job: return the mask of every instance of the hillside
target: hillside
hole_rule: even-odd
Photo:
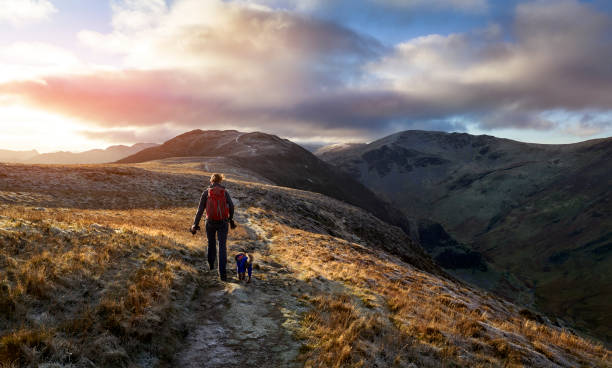
[[[227,186],[236,201],[238,229],[229,233],[229,257],[242,248],[255,255],[254,281],[248,285],[237,282],[230,266],[231,281],[223,284],[207,270],[202,236],[187,233],[202,189],[210,173],[202,170],[201,163],[188,159],[174,159],[135,165],[56,166],[0,165],[0,310],[6,318],[0,319],[0,365],[11,366],[174,366],[192,367],[259,366],[361,366],[436,367],[442,366],[503,367],[535,366],[539,367],[612,366],[609,350],[539,316],[477,289],[448,279],[400,229],[389,226],[358,208],[315,193],[247,181],[238,170],[231,173]]]
[[[565,145],[529,144],[487,136],[474,136],[467,134],[415,131],[405,131],[368,144],[319,150],[320,157],[339,167],[402,210],[407,216],[424,219],[418,231],[425,240],[434,238],[428,251],[457,275],[503,295],[534,305],[542,311],[559,316],[607,341],[612,339],[612,262],[610,242],[612,238],[612,185],[612,138]],[[443,228],[431,225],[431,221],[442,224]]]
[[[288,140],[272,135],[258,132],[244,133],[233,130],[219,131],[194,130],[176,137],[159,146],[147,149],[118,161],[118,163],[139,163],[176,157],[207,157],[201,161],[223,160],[224,167],[239,168],[250,172],[254,175],[276,185],[320,193],[360,207],[372,213],[380,219],[409,231],[408,221],[401,212],[381,200],[362,184],[323,161],[302,147]]]

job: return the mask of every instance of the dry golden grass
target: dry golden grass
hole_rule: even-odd
[[[309,300],[315,309],[305,316],[303,336],[308,336],[307,347],[302,356],[307,366],[370,366],[376,362],[399,366],[413,362],[420,366],[458,365],[463,366],[520,366],[556,364],[566,366],[589,364],[604,367],[612,366],[608,351],[600,344],[580,337],[565,330],[532,321],[520,315],[517,308],[503,303],[460,284],[418,270],[386,255],[331,236],[310,233],[271,221],[262,220],[266,232],[272,236],[271,249],[309,282],[321,278],[343,285],[335,294],[317,296]],[[384,300],[386,305],[364,302],[364,295],[371,301]],[[383,358],[375,352],[398,352]],[[396,336],[392,340],[380,336]]]
[[[305,366],[316,367],[363,367],[365,363],[364,355],[388,354],[388,351],[378,351],[379,345],[366,344],[367,340],[380,340],[394,338],[390,336],[385,336],[385,330],[382,325],[384,323],[380,317],[375,315],[364,316],[358,311],[348,295],[344,294],[337,295],[327,294],[305,299],[313,305],[313,310],[304,316],[303,324],[304,328],[300,335],[308,341],[303,349],[301,358],[306,362]]]
[[[168,350],[155,353],[171,361],[176,338],[169,333],[165,336],[154,330],[174,326],[171,316],[174,311],[188,307],[189,297],[199,279],[197,267],[204,258],[196,240],[184,234],[179,234],[179,221],[171,221],[176,217],[145,210],[107,211],[49,209],[44,211],[23,207],[13,206],[0,209],[0,229],[0,240],[3,246],[0,250],[0,309],[9,318],[0,323],[0,330],[12,331],[0,338],[0,365],[35,365],[39,362],[60,360],[68,356],[84,365],[88,361],[108,366],[125,364],[131,351]],[[167,344],[151,348],[146,347],[155,337]],[[174,300],[173,293],[189,292],[180,300]],[[178,233],[174,240],[167,236],[171,232]],[[120,339],[129,338],[129,344],[121,344]],[[184,239],[186,243],[178,242],[176,238]],[[150,227],[153,222],[155,230]]]

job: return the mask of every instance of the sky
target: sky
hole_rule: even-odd
[[[368,142],[401,130],[416,129],[491,135],[528,142],[558,144],[612,136],[612,1],[547,0],[299,0],[0,0],[0,149],[51,151],[64,150],[79,151],[116,144],[159,143],[192,129],[230,129],[267,132],[302,143]]]

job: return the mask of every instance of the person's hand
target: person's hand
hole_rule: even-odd
[[[235,229],[237,226],[233,219],[231,219],[230,222],[230,227],[231,229]]]
[[[196,234],[199,229],[200,231],[200,227],[196,225],[192,225],[190,229],[190,233],[191,231],[192,235],[195,235]]]

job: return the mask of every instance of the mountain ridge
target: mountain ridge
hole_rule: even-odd
[[[81,152],[59,151],[42,154],[35,150],[27,151],[22,151],[0,150],[0,162],[15,163],[38,164],[86,164],[109,163],[138,152],[144,149],[158,145],[154,143],[137,143],[130,146],[122,145],[111,145],[104,149],[93,149]]]

